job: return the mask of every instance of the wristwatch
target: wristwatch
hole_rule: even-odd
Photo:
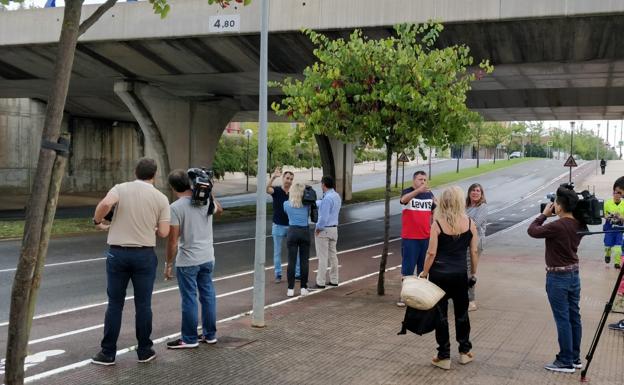
[[[93,218],[92,217],[93,224],[96,225],[96,226],[101,224],[103,222],[101,221],[99,222],[95,220],[97,219]]]

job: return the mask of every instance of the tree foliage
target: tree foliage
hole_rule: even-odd
[[[493,68],[486,62],[479,63],[479,74],[467,70],[474,63],[467,46],[459,45],[436,49],[434,45],[443,28],[441,24],[431,22],[419,25],[405,24],[394,26],[395,35],[379,40],[368,39],[360,30],[355,30],[348,39],[333,40],[322,34],[309,30],[303,31],[317,48],[313,51],[317,61],[303,71],[303,80],[288,78],[274,84],[286,94],[282,102],[271,105],[277,114],[305,124],[305,128],[312,133],[325,135],[349,142],[357,142],[386,151],[386,188],[385,239],[380,266],[378,293],[384,294],[383,284],[389,237],[389,209],[391,174],[391,155],[410,147],[425,145],[445,146],[463,139],[469,124],[479,118],[477,114],[467,109],[466,95],[472,81]]]

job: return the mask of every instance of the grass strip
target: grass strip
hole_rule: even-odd
[[[500,160],[495,164],[491,162],[481,164],[479,168],[472,167],[461,169],[461,162],[459,174],[454,171],[433,175],[429,182],[429,186],[433,188],[480,175],[536,159],[537,158],[518,158],[509,160]],[[384,199],[385,187],[380,187],[352,193],[354,198],[348,203],[359,203],[380,200]],[[401,191],[401,186],[394,187],[394,182],[391,187],[391,196],[396,197],[400,195]],[[405,187],[406,188],[411,186],[410,176],[406,176]],[[426,165],[423,165],[423,170],[427,171]]]

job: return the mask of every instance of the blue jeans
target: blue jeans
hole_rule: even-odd
[[[152,330],[152,318],[151,299],[158,261],[153,248],[139,248],[111,247],[106,254],[107,258],[106,263],[108,304],[105,316],[104,327],[104,335],[101,343],[102,353],[110,357],[115,357],[117,349],[117,341],[121,327],[122,315],[128,283],[131,279],[134,288],[135,318],[135,330],[138,343],[137,353],[140,357],[148,353],[153,345],[150,337]]]
[[[582,333],[582,328],[579,304],[580,298],[580,284],[579,271],[574,272],[560,273],[548,272],[546,278],[546,291],[557,327],[558,339],[560,351],[556,358],[557,360],[566,365],[572,365],[573,361],[580,359],[580,348]]]
[[[176,274],[180,291],[182,314],[181,339],[186,343],[196,343],[198,338],[197,328],[198,324],[198,305],[197,298],[199,293],[199,302],[201,303],[202,323],[202,328],[204,337],[209,340],[214,339],[216,335],[216,298],[215,291],[211,276],[214,266],[214,262],[208,262],[200,265],[192,266],[176,267]]]
[[[415,275],[423,271],[425,258],[429,243],[429,239],[402,239],[401,247],[402,259],[402,265],[401,272],[402,276]]]
[[[272,226],[273,248],[274,273],[276,278],[282,278],[282,260],[281,256],[282,252],[282,243],[286,240],[288,228],[289,226],[280,225],[273,223]],[[300,258],[298,253],[297,257],[295,274],[296,278],[301,276],[300,269]]]

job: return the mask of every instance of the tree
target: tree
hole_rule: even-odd
[[[494,147],[494,154],[493,163],[495,164],[496,160],[497,150],[500,145],[504,145],[507,141],[511,133],[511,129],[506,125],[499,122],[489,122],[484,124],[485,136],[485,143],[489,146]]]
[[[384,227],[384,243],[380,265],[377,291],[380,296],[385,293],[384,280],[389,242],[389,209],[391,185],[392,154],[417,145],[423,157],[422,144],[429,145],[454,143],[478,116],[466,107],[466,93],[477,76],[466,68],[474,63],[467,47],[463,45],[444,48],[434,48],[434,44],[443,28],[441,24],[427,23],[420,25],[395,25],[395,35],[384,39],[372,40],[364,36],[360,30],[355,30],[347,40],[341,39],[332,40],[321,34],[308,30],[304,31],[315,46],[316,62],[304,70],[302,80],[290,78],[272,84],[281,88],[285,95],[282,101],[272,106],[278,115],[286,116],[295,121],[304,122],[309,133],[327,135],[347,142],[357,142],[386,151],[386,181]],[[487,62],[481,62],[479,71],[492,71]]]
[[[53,84],[47,102],[47,106],[38,161],[34,180],[36,184],[28,201],[22,246],[12,288],[7,344],[5,381],[6,385],[22,385],[24,380],[24,364],[29,336],[39,287],[62,179],[64,174],[69,146],[69,139],[61,135],[60,131],[78,37],[85,32],[107,12],[118,0],[108,0],[99,6],[94,13],[81,22],[82,7],[84,0],[66,0],[63,19],[55,63]],[[170,8],[166,0],[149,0],[153,5],[155,13],[165,17]],[[209,4],[217,3],[223,7],[229,6],[230,0],[208,0]],[[23,3],[23,0],[0,0],[0,4]],[[243,0],[247,5],[251,0]]]
[[[476,146],[476,168],[479,168],[480,164],[480,154],[481,144],[483,141],[483,137],[485,133],[482,120],[479,120],[470,126],[470,138]]]

